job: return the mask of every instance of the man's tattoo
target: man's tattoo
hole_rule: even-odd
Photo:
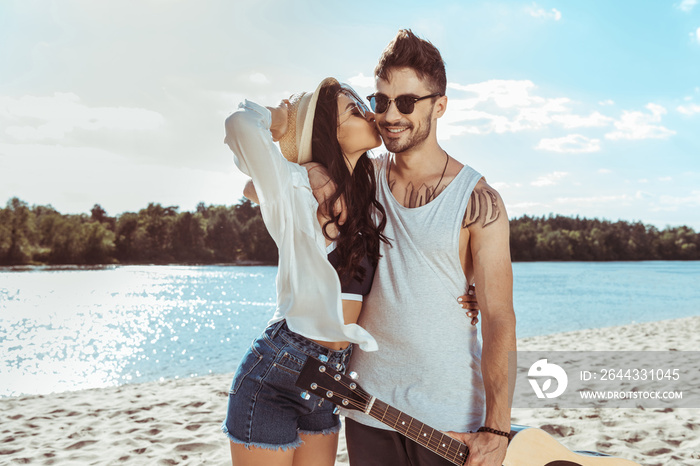
[[[499,218],[500,212],[498,205],[498,199],[496,193],[487,188],[481,188],[472,190],[469,203],[462,222],[462,228],[467,228],[479,221],[483,229],[494,222]]]
[[[444,185],[436,187],[423,184],[419,187],[415,188],[412,183],[408,183],[405,189],[402,205],[406,207],[413,208],[422,206],[430,202],[443,192],[448,185]],[[390,166],[387,174],[388,178],[389,189],[393,192],[396,184],[396,179],[391,179],[391,166]]]
[[[429,186],[422,184],[418,189],[414,188],[413,184],[409,183],[406,187],[404,198],[403,205],[410,208],[420,207],[434,200],[439,194],[443,192],[446,186],[438,187]]]

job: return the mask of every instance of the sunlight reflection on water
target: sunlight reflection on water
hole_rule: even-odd
[[[0,396],[28,393],[47,393],[67,390],[100,387],[133,382],[233,371],[247,345],[262,329],[274,310],[275,267],[201,267],[134,266],[92,270],[52,270],[42,269],[26,272],[0,272],[0,353],[4,355],[0,368]]]
[[[253,338],[259,335],[274,311],[276,267],[192,266],[123,266],[97,269],[54,269],[40,268],[23,271],[0,270],[0,396],[54,392],[234,371]],[[514,263],[514,299],[519,337],[696,315],[700,314],[700,262],[644,262],[636,263]]]

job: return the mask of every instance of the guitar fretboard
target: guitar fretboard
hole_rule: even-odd
[[[425,424],[379,400],[376,399],[368,415],[393,428],[400,433],[446,459],[457,465],[461,466],[465,464],[468,454],[468,447],[464,444],[430,427]]]

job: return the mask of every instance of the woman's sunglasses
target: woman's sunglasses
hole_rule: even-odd
[[[414,110],[416,102],[433,97],[442,96],[440,93],[433,93],[433,94],[421,97],[415,97],[408,95],[402,95],[390,100],[385,94],[377,93],[367,97],[370,103],[370,106],[375,113],[383,113],[387,111],[392,101],[396,104],[396,107],[399,112],[406,115],[411,114]]]
[[[348,97],[353,101],[353,105],[338,115],[339,118],[345,114],[349,112],[357,112],[362,118],[367,119],[366,115],[370,111],[366,104],[364,103],[351,87],[346,84],[341,84],[341,88],[340,92]]]

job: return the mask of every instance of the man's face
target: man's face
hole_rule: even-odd
[[[431,132],[435,98],[430,98],[416,102],[412,114],[403,114],[397,110],[396,102],[391,102],[385,113],[376,113],[375,119],[386,148],[393,153],[400,153],[418,147],[427,139]],[[378,94],[385,94],[390,100],[402,95],[409,95],[413,97],[422,97],[433,93],[425,81],[419,78],[415,71],[409,68],[394,68],[388,76],[389,80],[378,78],[376,85]]]

